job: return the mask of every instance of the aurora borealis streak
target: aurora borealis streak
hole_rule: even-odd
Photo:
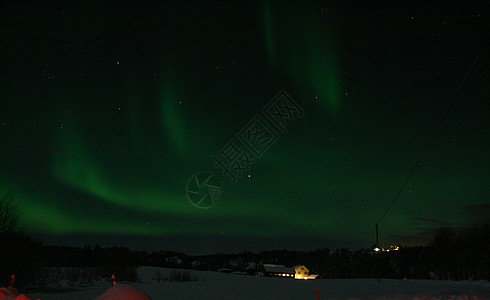
[[[343,88],[339,79],[338,61],[336,51],[337,45],[331,29],[325,22],[328,17],[327,9],[313,6],[307,6],[298,11],[287,5],[281,5],[280,2],[264,1],[264,26],[266,47],[271,64],[279,69],[288,73],[303,85],[308,85],[325,111],[335,113],[339,108],[341,100],[340,92]]]
[[[301,246],[309,249],[350,245],[365,247],[372,246],[374,225],[385,210],[436,127],[451,98],[481,46],[482,22],[475,7],[445,8],[429,16],[430,8],[401,8],[394,4],[381,9],[369,5],[352,7],[342,3],[288,4],[265,0],[258,5],[189,3],[155,7],[57,6],[27,8],[12,4],[5,7],[0,35],[3,42],[0,118],[1,153],[0,192],[12,191],[28,232],[62,244],[64,235],[77,235],[82,243],[91,243],[97,235],[119,236],[123,242],[135,236],[154,240],[154,249],[168,237],[232,238],[239,243],[227,250],[247,249],[247,239],[263,239],[265,249],[278,246],[267,240],[312,238],[315,244]],[[463,227],[485,221],[488,210],[488,124],[484,108],[488,93],[483,66],[478,63],[430,150],[381,226],[381,240],[386,243],[419,244],[440,226]],[[302,118],[290,123],[287,129],[236,184],[223,177],[223,199],[214,207],[204,211],[191,205],[185,197],[186,181],[197,172],[214,170],[214,157],[280,90],[284,90],[305,110]]]

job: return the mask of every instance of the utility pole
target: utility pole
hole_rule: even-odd
[[[376,262],[377,260],[377,269],[378,281],[380,281],[380,272],[379,268],[380,268],[379,264],[379,260],[380,260],[378,252],[380,252],[379,244],[378,233],[378,223],[376,223],[376,247],[378,250],[376,251],[377,257]]]

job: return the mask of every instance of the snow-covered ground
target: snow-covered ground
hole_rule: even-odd
[[[449,281],[415,280],[401,280],[383,279],[379,282],[375,279],[344,279],[328,280],[324,279],[307,281],[282,278],[273,278],[190,270],[192,276],[198,281],[180,282],[161,281],[159,284],[156,279],[158,271],[161,278],[170,278],[174,269],[147,267],[139,267],[138,276],[141,282],[133,285],[138,289],[149,295],[153,300],[168,299],[313,299],[317,299],[317,288],[321,299],[490,299],[490,283],[486,281],[465,281],[461,282]],[[41,293],[27,294],[33,298],[40,298],[44,300],[65,300],[94,299],[104,293],[110,287],[94,287],[47,294]]]

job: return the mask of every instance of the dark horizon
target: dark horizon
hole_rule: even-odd
[[[103,247],[123,247],[131,250],[152,252],[157,251],[172,251],[194,256],[209,255],[221,253],[226,254],[242,253],[246,251],[256,253],[264,251],[279,250],[298,251],[307,252],[327,248],[331,250],[340,249],[348,249],[353,251],[363,249],[371,249],[375,244],[375,239],[358,241],[327,239],[311,237],[305,237],[279,238],[275,237],[269,238],[251,237],[247,238],[228,236],[217,236],[213,237],[191,236],[184,237],[170,236],[163,237],[155,236],[126,236],[104,235],[72,235],[50,236],[38,234],[30,235],[34,241],[39,241],[45,245],[79,247],[89,246],[93,247],[97,245]],[[403,237],[399,243],[390,244],[386,243],[380,243],[380,247],[386,247],[399,245],[405,247],[428,246],[436,233],[435,229],[434,232],[423,237]]]

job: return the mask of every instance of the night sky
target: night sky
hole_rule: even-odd
[[[488,32],[488,13],[477,0],[456,6],[443,2],[380,5],[342,1],[315,1],[299,4],[256,2],[125,5],[118,3],[52,5],[9,3],[0,6],[0,143],[0,193],[11,190],[28,234],[47,243],[76,246],[90,244],[148,250],[168,249],[198,254],[249,250],[282,249],[301,250],[343,247],[371,247],[375,242],[374,225],[380,220],[380,244],[416,245],[426,243],[437,229],[443,226],[459,228],[487,222],[490,214],[489,131],[488,111],[489,89],[488,49],[483,48]],[[204,210],[189,202],[194,175],[212,174],[214,197],[203,199],[203,206],[213,198],[216,205]],[[239,157],[253,159],[234,180],[216,164],[229,145],[239,147]],[[480,56],[440,130],[390,210],[382,217],[431,139],[478,55]],[[265,107],[276,102],[297,104],[280,127],[268,116]],[[269,135],[254,138],[263,151],[257,154],[244,146],[239,137],[267,127]],[[198,192],[205,196],[208,186],[201,186]]]

